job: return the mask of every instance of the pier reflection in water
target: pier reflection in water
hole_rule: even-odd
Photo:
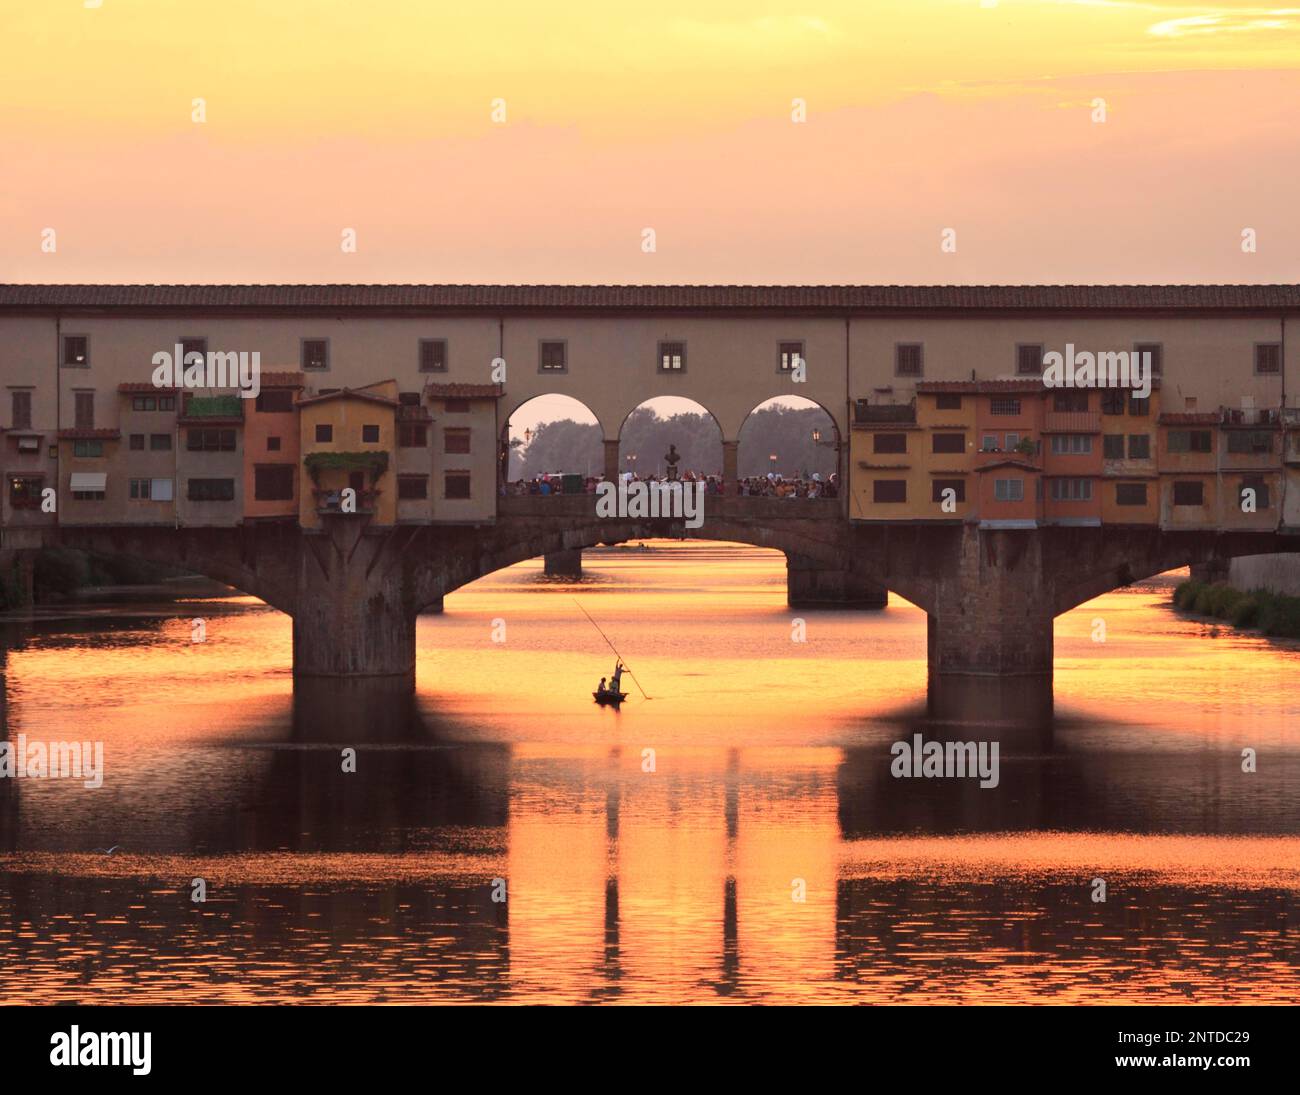
[[[1015,727],[986,704],[940,718],[925,687],[925,614],[895,599],[885,612],[806,612],[808,643],[792,643],[781,558],[750,549],[672,544],[648,553],[592,553],[581,587],[542,581],[539,560],[449,596],[444,616],[421,618],[418,695],[347,683],[292,687],[288,620],[242,597],[209,604],[60,610],[4,625],[6,738],[104,740],[108,775],[98,792],[68,781],[0,780],[0,997],[29,1000],[835,1000],[902,1001],[1282,1000],[1293,995],[1298,953],[1291,936],[1300,885],[1300,751],[1294,734],[1296,650],[1178,618],[1158,585],[1111,594],[1058,620],[1055,715]],[[999,785],[890,776],[890,744],[916,735],[1001,742]],[[593,679],[609,671],[607,649],[571,602],[575,592],[625,653],[653,698],[606,711],[589,702]],[[189,643],[191,616],[208,617],[208,643]],[[1259,771],[1241,773],[1243,747],[1258,750]],[[207,903],[189,901],[194,877],[208,882]],[[1106,618],[1108,642],[1092,643],[1092,619]],[[1108,901],[1090,900],[1096,877],[1107,880]],[[507,620],[507,643],[491,642],[496,618]],[[356,773],[343,771],[346,748],[356,748]]]

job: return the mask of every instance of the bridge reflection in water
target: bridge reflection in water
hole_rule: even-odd
[[[1108,597],[1058,627],[1061,697],[1054,720],[1028,735],[970,722],[951,734],[1003,743],[999,787],[890,776],[891,743],[950,732],[926,710],[923,615],[902,604],[884,613],[811,615],[809,651],[790,643],[779,566],[756,554],[682,545],[669,551],[717,552],[705,591],[632,553],[610,553],[584,586],[549,586],[517,571],[465,592],[420,628],[421,662],[437,668],[416,695],[352,684],[293,690],[284,617],[249,605],[214,621],[204,649],[177,648],[193,609],[41,621],[6,636],[7,739],[93,733],[105,739],[110,775],[99,793],[64,782],[0,781],[0,966],[5,998],[58,999],[1002,1000],[1281,999],[1291,992],[1300,862],[1299,756],[1286,721],[1295,654],[1257,639],[1215,641],[1161,607],[1168,590]],[[614,714],[572,701],[572,687],[606,657],[589,626],[558,606],[576,592],[619,637],[636,622],[638,664],[655,697]],[[1247,780],[1240,771],[1240,745],[1254,743],[1269,762]],[[1110,621],[1110,650],[1097,652],[1087,634],[1094,613]],[[503,649],[489,645],[489,620],[503,611],[512,630]],[[189,902],[191,878],[208,879],[208,903]],[[342,772],[341,749],[357,746],[357,773]],[[1097,876],[1111,887],[1106,905],[1089,899]],[[655,602],[623,590],[653,586]],[[1241,672],[1256,683],[1243,700]]]

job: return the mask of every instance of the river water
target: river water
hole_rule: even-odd
[[[547,581],[536,559],[449,595],[445,613],[420,618],[417,694],[413,700],[377,686],[318,685],[294,695],[288,618],[237,594],[182,603],[70,606],[0,623],[5,652],[2,741],[103,741],[106,777],[98,790],[71,779],[0,779],[0,1001],[423,1002],[470,1000],[581,1002],[1292,1002],[1298,990],[1300,879],[1300,648],[1183,617],[1169,608],[1170,578],[1112,592],[1056,620],[1055,717],[1010,737],[985,710],[961,731],[926,721],[926,615],[896,597],[880,612],[789,611],[782,555],[732,545],[658,543],[589,553],[582,583]],[[890,746],[915,734],[1001,741],[999,785],[981,789],[977,780],[893,778]],[[614,660],[574,599],[599,622],[638,674],[621,712],[595,706],[589,693]],[[194,617],[205,620],[205,642],[192,642]],[[1254,749],[1256,772],[1243,772],[1242,750]]]

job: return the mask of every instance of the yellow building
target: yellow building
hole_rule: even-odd
[[[978,499],[972,475],[975,463],[977,410],[976,385],[965,382],[934,382],[917,384],[917,424],[923,430],[919,460],[922,474],[918,478],[917,504],[927,518],[946,520],[962,520],[976,512]]]
[[[305,486],[300,499],[300,525],[309,528],[319,527],[322,514],[354,512],[381,526],[396,523],[397,495],[395,484],[396,415],[399,403],[397,380],[388,380],[356,389],[345,388],[301,399],[299,423]],[[352,497],[342,493],[349,488],[356,492]]]
[[[923,436],[916,422],[915,403],[872,405],[860,400],[856,406],[850,437],[850,486],[849,515],[851,520],[870,521],[894,521],[914,519],[920,490],[918,484],[925,475],[917,460]]]
[[[976,502],[972,480],[976,428],[976,385],[963,382],[924,382],[917,384],[915,400],[905,404],[871,404],[860,400],[856,405],[851,435],[849,516],[853,520],[910,521],[962,521],[975,510]]]

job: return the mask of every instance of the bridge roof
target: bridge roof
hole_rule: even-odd
[[[568,311],[598,314],[635,311],[692,312],[774,312],[829,313],[1007,311],[1300,311],[1300,284],[1080,285],[646,285],[298,284],[294,285],[214,284],[167,285],[137,284],[0,284],[0,313],[99,310],[155,312],[235,311],[252,313],[356,310],[360,312],[455,312]]]

